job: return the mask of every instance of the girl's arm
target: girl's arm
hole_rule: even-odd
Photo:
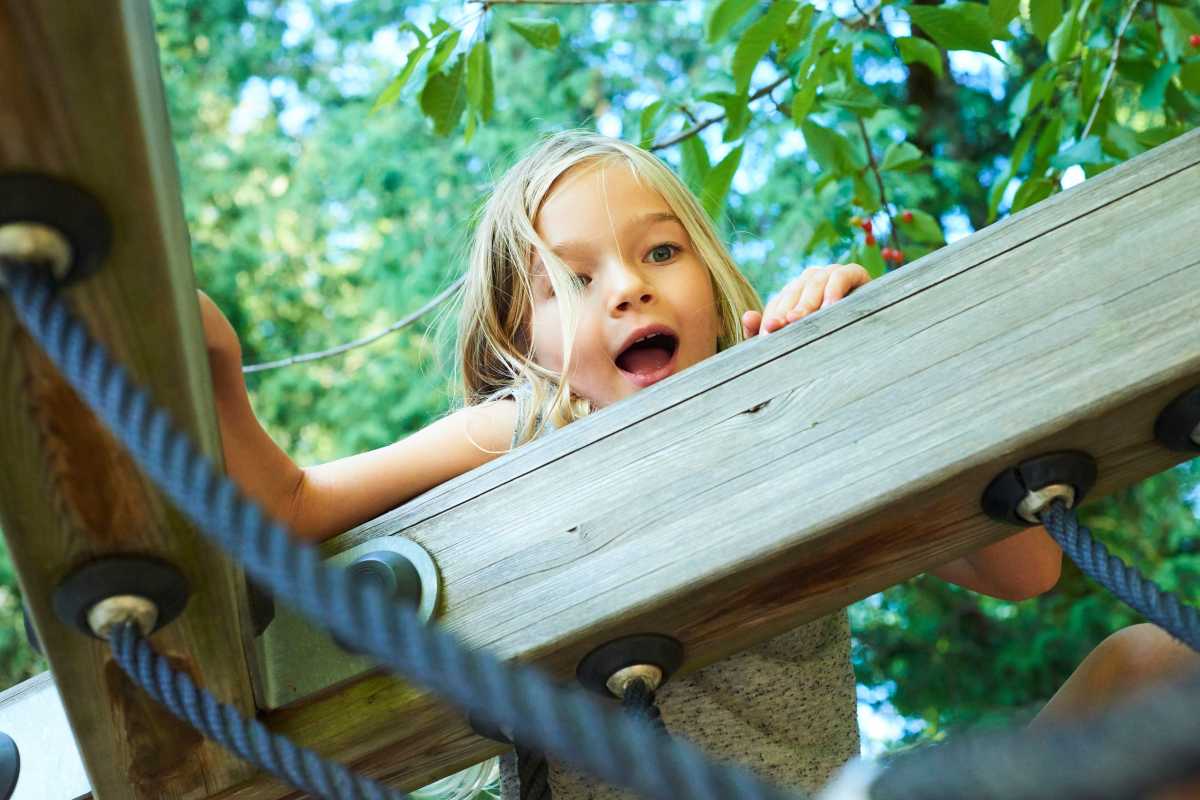
[[[274,518],[286,523],[303,539],[322,540],[365,522],[431,488],[507,452],[515,425],[515,401],[499,401],[462,409],[393,444],[381,448],[312,467],[301,468],[270,438],[253,413],[241,369],[241,349],[233,328],[212,301],[201,293],[200,301],[227,473]]]
[[[1057,583],[1061,570],[1062,552],[1043,527],[1035,527],[1023,531],[931,571],[935,576],[969,589],[1002,599],[1014,601],[1027,599],[1047,591]]]

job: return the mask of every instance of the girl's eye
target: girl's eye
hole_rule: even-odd
[[[584,286],[586,286],[590,284],[592,280],[590,276],[586,274],[576,273],[575,276],[576,280]]]
[[[674,245],[664,243],[653,248],[648,255],[648,259],[653,263],[663,263],[673,258],[676,253],[680,248]]]

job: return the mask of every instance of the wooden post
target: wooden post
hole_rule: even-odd
[[[110,553],[156,555],[183,570],[193,590],[184,616],[153,638],[156,646],[218,696],[250,712],[253,708],[247,651],[248,631],[240,573],[195,535],[136,468],[130,457],[82,404],[16,322],[7,301],[0,299],[0,431],[5,469],[0,470],[0,518],[27,603],[53,671],[92,786],[98,799],[199,797],[248,778],[254,770],[170,715],[127,679],[101,643],[61,624],[50,609],[50,597],[59,580],[77,566]],[[98,197],[111,217],[115,234],[112,254],[99,274],[69,291],[68,298],[92,330],[213,457],[219,457],[219,443],[172,145],[170,141],[152,22],[146,0],[94,3],[0,1],[0,173],[31,171],[73,181]],[[36,785],[39,777],[26,771],[21,782]]]

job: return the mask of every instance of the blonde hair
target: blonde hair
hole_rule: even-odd
[[[569,130],[546,137],[507,171],[480,212],[471,246],[458,330],[458,365],[464,405],[473,405],[530,387],[528,414],[517,422],[517,443],[525,442],[537,435],[539,418],[559,428],[586,415],[592,410],[587,399],[572,396],[567,379],[534,363],[529,332],[533,303],[530,270],[534,251],[539,253],[560,304],[565,360],[572,351],[579,296],[572,272],[550,249],[534,229],[534,221],[555,180],[575,165],[622,160],[637,177],[659,193],[682,223],[696,252],[710,274],[720,322],[718,352],[744,339],[740,318],[744,310],[761,310],[761,301],[744,275],[739,271],[695,197],[667,166],[643,149],[623,141],[584,130]]]

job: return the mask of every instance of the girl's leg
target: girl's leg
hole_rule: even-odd
[[[1109,636],[1089,654],[1042,710],[1031,724],[1035,726],[1060,718],[1080,716],[1107,706],[1114,700],[1143,687],[1200,667],[1200,656],[1155,625],[1144,623],[1125,628]]]
[[[1149,685],[1164,681],[1200,668],[1200,655],[1155,625],[1144,623],[1123,629],[1109,636],[1088,655],[1032,722],[1031,727],[1051,725],[1056,721],[1096,712],[1121,698]],[[1152,800],[1184,800],[1188,798],[1200,798],[1200,781],[1158,792]]]

